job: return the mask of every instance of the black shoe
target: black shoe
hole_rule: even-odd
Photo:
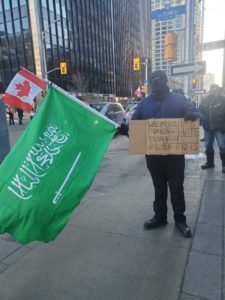
[[[206,164],[201,166],[201,169],[204,169],[202,170],[207,169],[214,168],[215,167],[214,163],[209,163],[207,162]]]
[[[205,138],[200,139],[201,142],[204,142],[205,140]]]
[[[148,220],[144,223],[144,227],[146,230],[150,230],[158,227],[163,226],[167,224],[167,220],[159,220],[156,216],[152,216],[154,217],[152,218],[149,220]]]
[[[184,222],[180,223],[175,223],[177,228],[178,228],[180,232],[184,237],[188,238],[192,236],[191,230],[189,226]]]

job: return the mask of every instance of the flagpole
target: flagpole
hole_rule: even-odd
[[[43,29],[41,33],[42,45],[42,54],[43,58],[44,70],[44,79],[48,79],[47,63],[46,56],[45,46],[46,42],[45,36],[47,28],[50,28],[52,24],[54,24],[60,21],[61,21],[61,19],[57,19],[51,22],[50,23],[44,31]]]
[[[44,73],[44,78],[45,80],[48,79],[47,68],[46,56],[45,47],[45,31],[42,31],[42,49],[43,57]]]

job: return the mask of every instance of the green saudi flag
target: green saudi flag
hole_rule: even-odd
[[[23,244],[36,240],[47,242],[53,240],[63,228],[91,185],[110,142],[116,132],[116,124],[99,114],[78,100],[71,99],[71,97],[57,87],[50,87],[44,100],[38,112],[23,134],[0,166],[0,233],[8,232]]]

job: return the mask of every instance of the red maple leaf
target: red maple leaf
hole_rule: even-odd
[[[26,80],[22,83],[20,83],[16,84],[16,89],[18,90],[17,95],[18,96],[20,97],[27,96],[29,95],[31,88],[29,81]]]

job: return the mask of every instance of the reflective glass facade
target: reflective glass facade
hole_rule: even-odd
[[[48,70],[58,67],[60,61],[66,61],[68,64],[68,76],[60,77],[58,71],[49,75],[49,79],[65,87],[70,83],[72,75],[80,72],[88,82],[88,92],[112,93],[113,79],[112,24],[110,14],[110,1],[91,0],[87,1],[81,0],[73,1],[75,0],[41,0],[42,24],[46,39],[46,54]]]
[[[32,72],[35,72],[34,58],[33,55],[32,40],[30,26],[28,4],[28,0],[0,0],[0,93],[4,93],[6,88],[13,77],[21,67],[25,67]]]
[[[150,15],[150,1],[124,0],[115,0],[111,1],[99,0],[41,0],[42,22],[43,29],[46,33],[46,53],[48,68],[50,70],[58,66],[59,61],[67,61],[69,73],[67,77],[61,77],[56,72],[49,75],[49,79],[65,87],[70,84],[71,76],[75,73],[80,72],[88,82],[88,91],[91,92],[107,94],[115,94],[118,96],[125,96],[130,94],[130,88],[139,84],[140,78],[140,72],[132,72],[132,57],[143,56],[141,52],[141,12]],[[144,37],[150,39],[150,22],[149,18],[145,18],[149,26],[144,25],[145,30]],[[140,5],[144,2],[147,5]]]
[[[71,88],[72,77],[79,72],[88,84],[85,92],[107,94],[113,94],[117,96],[129,96],[140,83],[143,70],[138,72],[132,70],[133,57],[150,57],[150,0],[38,0],[37,18],[39,19],[39,31],[40,49],[43,42],[40,37],[44,35],[44,47],[48,72],[59,67],[60,62],[67,62],[68,74],[62,76],[58,70],[48,73],[49,79],[67,90]],[[0,53],[4,54],[4,59],[0,57],[0,73],[3,90],[21,65],[35,72],[29,17],[28,0],[0,0],[0,24],[1,36]],[[9,42],[13,43],[14,57],[10,52]],[[8,14],[11,19],[7,19]]]

